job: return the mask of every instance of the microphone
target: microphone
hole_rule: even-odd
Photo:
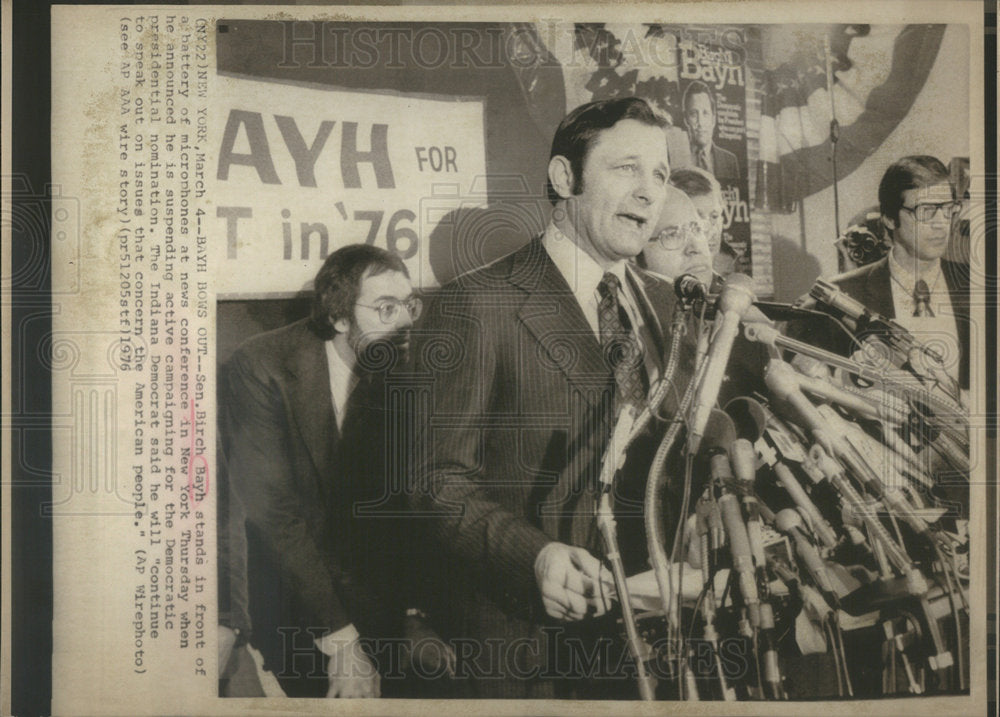
[[[882,317],[870,311],[865,305],[854,299],[833,284],[820,278],[816,280],[809,293],[810,297],[822,304],[830,307],[850,318],[857,327],[873,318],[882,319]]]
[[[839,607],[839,601],[835,593],[831,578],[816,548],[802,528],[802,519],[794,509],[787,508],[778,512],[775,516],[775,525],[779,530],[792,538],[798,556],[812,576],[823,594],[835,607]]]
[[[704,283],[692,274],[689,273],[680,275],[674,282],[674,289],[676,296],[686,304],[690,304],[696,301],[706,301],[708,297],[708,290]]]
[[[806,493],[787,465],[778,461],[772,468],[779,482],[783,486],[794,502],[808,517],[814,531],[822,544],[831,549],[837,546],[838,540],[835,532],[815,504]]]
[[[676,296],[687,305],[699,302],[708,302],[713,298],[705,284],[692,274],[683,274],[674,281],[674,289]],[[783,305],[766,302],[755,301],[743,314],[743,321],[773,325],[774,320],[786,320],[797,317],[798,313],[786,315],[780,311],[785,308]],[[706,312],[710,318],[714,318],[716,311]],[[818,312],[804,312],[810,314],[828,315]],[[796,309],[788,309],[795,312],[801,311]]]
[[[729,278],[717,302],[717,307],[723,314],[716,318],[716,330],[710,346],[705,370],[691,414],[691,420],[688,437],[688,451],[694,454],[698,451],[710,413],[717,399],[731,351],[738,332],[740,322],[755,299],[752,287],[753,280],[748,276],[741,274],[733,274]]]
[[[813,434],[816,440],[830,453],[840,454],[844,452],[841,446],[836,446],[841,450],[835,450],[834,442],[839,440],[833,435],[819,411],[800,390],[798,376],[789,364],[779,359],[771,359],[765,370],[765,383],[775,396],[794,408],[799,417]]]
[[[943,355],[919,341],[899,323],[872,311],[831,283],[818,279],[810,291],[810,296],[822,304],[829,306],[843,314],[854,323],[856,332],[860,335],[874,333],[893,350],[900,363],[910,362],[910,352],[915,349],[938,364],[943,363]]]
[[[766,556],[763,537],[763,528],[758,500],[752,492],[755,481],[756,450],[748,439],[740,438],[733,443],[730,453],[734,476],[744,489],[742,501],[747,515],[746,528],[751,557],[756,566],[755,573],[759,590],[766,594],[768,583],[766,572]]]
[[[876,421],[885,420],[898,425],[906,420],[906,414],[896,401],[889,401],[889,394],[884,394],[886,401],[881,405],[835,385],[830,379],[829,373],[824,364],[816,359],[799,354],[793,358],[791,363],[800,373],[798,380],[800,387],[809,393],[825,401],[835,403],[855,415],[868,420]]]
[[[805,421],[820,445],[829,452],[847,463],[855,477],[865,486],[868,491],[906,521],[917,533],[926,534],[927,525],[919,516],[915,515],[904,499],[897,492],[884,490],[878,476],[855,446],[849,443],[846,436],[850,433],[845,421],[829,409],[826,417],[807,399],[798,388],[794,370],[783,362],[771,359],[765,374],[765,381],[775,394],[793,406]],[[827,417],[837,425],[833,430]]]
[[[742,515],[739,498],[727,487],[733,480],[728,449],[736,440],[736,431],[732,420],[723,412],[716,410],[712,412],[708,430],[705,437],[710,459],[711,479],[719,494],[717,502],[725,532],[728,537],[733,566],[738,576],[741,593],[751,612],[752,621],[756,613],[753,606],[760,604],[748,531]]]

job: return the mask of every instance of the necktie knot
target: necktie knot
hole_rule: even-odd
[[[933,317],[934,313],[930,306],[930,300],[931,296],[929,287],[923,279],[917,279],[913,293],[915,306],[914,316],[923,317],[921,316]]]
[[[603,301],[610,297],[614,297],[616,301],[620,287],[620,281],[616,274],[607,271],[603,276],[597,288]]]

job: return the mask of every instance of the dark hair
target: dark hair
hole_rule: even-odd
[[[693,198],[712,194],[717,191],[721,191],[721,187],[716,179],[709,173],[699,168],[689,167],[691,168],[683,168],[672,171],[669,177],[669,184],[685,193],[688,197]]]
[[[901,158],[892,164],[885,172],[880,182],[878,191],[879,209],[882,216],[897,222],[900,208],[903,204],[903,193],[908,190],[931,186],[949,181],[949,173],[943,163],[935,157],[927,155],[914,155]]]
[[[713,115],[716,113],[716,103],[714,93],[708,85],[700,80],[697,80],[690,83],[685,90],[683,96],[681,105],[683,113],[686,115],[689,99],[696,94],[704,94],[708,96]]]
[[[380,248],[366,244],[350,244],[329,255],[315,277],[311,314],[312,329],[324,340],[332,338],[336,333],[332,322],[342,318],[353,318],[353,309],[359,295],[362,279],[389,271],[398,271],[409,277],[408,269],[397,255]]]
[[[572,194],[579,194],[583,189],[583,171],[587,155],[594,141],[601,131],[612,128],[620,121],[630,119],[648,125],[663,128],[667,122],[653,110],[645,100],[637,97],[625,97],[593,102],[579,106],[564,117],[554,135],[549,160],[556,156],[562,156],[569,160],[573,175]],[[548,180],[546,186],[548,199],[554,204],[561,198]]]

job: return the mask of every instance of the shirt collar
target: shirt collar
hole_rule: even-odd
[[[542,238],[543,246],[576,297],[587,299],[592,298],[605,273],[604,269],[587,253],[561,231],[555,224],[550,222]],[[621,285],[625,287],[627,261],[620,260],[606,270],[616,275]]]
[[[936,259],[931,268],[924,271],[917,277],[906,267],[896,260],[894,252],[890,250],[888,254],[888,262],[890,274],[893,278],[909,291],[912,291],[918,278],[922,278],[929,287],[935,287],[941,268],[940,259]]]

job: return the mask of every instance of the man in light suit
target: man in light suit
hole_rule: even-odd
[[[398,573],[407,539],[393,534],[391,523],[383,518],[364,520],[354,512],[359,503],[375,501],[385,493],[383,372],[406,354],[410,327],[420,309],[401,259],[369,245],[350,245],[329,256],[316,276],[312,317],[250,339],[238,349],[222,371],[220,397],[224,450],[231,488],[245,508],[248,563],[249,610],[253,628],[253,641],[288,696],[366,697],[379,695],[379,674],[374,663],[385,657],[363,650],[358,638],[398,637],[406,630],[406,587]]]
[[[548,170],[552,218],[543,235],[512,254],[446,285],[433,303],[415,351],[416,375],[429,383],[429,409],[418,415],[415,509],[424,514],[451,591],[441,608],[446,636],[455,641],[458,675],[469,696],[516,698],[636,698],[635,680],[630,678],[608,590],[611,577],[600,561],[604,548],[594,520],[600,466],[618,410],[645,399],[646,390],[663,373],[675,304],[671,286],[629,263],[649,241],[664,199],[669,169],[661,121],[641,99],[623,98],[582,105],[564,118],[554,137]],[[652,452],[665,427],[660,423],[632,446],[612,493],[626,571],[634,573],[648,569],[641,500]],[[662,416],[672,417],[692,372],[694,331],[687,334]]]
[[[682,102],[685,124],[688,134],[693,165],[710,173],[725,185],[734,185],[740,178],[739,164],[736,155],[714,144],[714,132],[716,124],[716,101],[712,90],[704,82],[694,81],[686,88]]]

